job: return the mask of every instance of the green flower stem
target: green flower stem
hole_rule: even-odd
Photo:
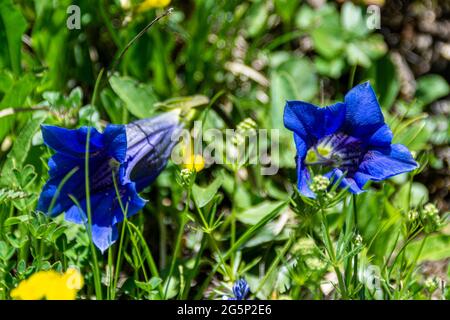
[[[97,300],[102,300],[102,290],[101,285],[100,270],[98,262],[96,249],[93,242],[92,235],[92,219],[90,197],[89,170],[89,145],[91,129],[89,126],[87,133],[86,145],[85,166],[85,180],[86,202],[86,208],[88,220],[87,228],[90,241],[90,247],[91,253],[93,257],[93,261],[94,269],[93,267],[94,279],[95,291]]]
[[[232,200],[231,221],[231,246],[229,247],[233,247],[236,241],[236,198],[238,183],[237,171],[235,171],[234,175],[234,179],[232,196]],[[235,253],[234,251],[231,255],[231,264],[233,267],[235,260]],[[232,282],[235,279],[231,278]]]
[[[110,246],[108,249],[108,270],[107,274],[108,276],[108,285],[107,296],[107,300],[112,300],[113,292],[115,291],[115,287],[113,286],[114,282],[114,278],[112,273],[113,271],[113,264],[112,249]]]
[[[290,237],[290,238],[279,252],[276,257],[273,261],[268,270],[264,276],[259,283],[259,284],[256,290],[253,294],[254,296],[262,289],[264,285],[275,270],[275,269],[291,247],[295,239],[294,237]]]
[[[352,196],[353,222],[354,234],[356,236],[358,233],[358,227],[357,206],[357,201],[356,196],[354,193]],[[353,259],[353,283],[354,289],[357,288],[358,282],[358,254],[355,254],[354,258]]]
[[[159,277],[158,271],[152,255],[148,246],[139,229],[132,223],[128,221],[127,215],[128,209],[128,205],[124,207],[121,199],[115,175],[113,171],[112,177],[118,201],[124,217],[123,224],[128,229],[132,243],[134,247],[139,260],[139,263],[142,267],[142,271],[146,282],[149,281],[142,258],[138,244],[138,242],[133,231],[138,236],[144,251],[145,258],[147,259],[152,276]],[[116,272],[116,282],[114,288],[116,288],[118,275]],[[163,287],[159,286],[160,294],[162,294],[162,288]],[[123,247],[119,247],[119,254],[121,251]],[[123,230],[122,228],[122,240],[123,238]]]
[[[426,234],[421,242],[419,249],[416,254],[411,264],[411,266],[406,274],[404,282],[406,284],[408,284],[411,277],[415,268],[417,267],[417,263],[420,256],[422,252],[429,235],[430,234]],[[404,286],[402,286],[401,291],[406,290],[408,286],[406,285]]]
[[[182,239],[184,233],[184,229],[188,219],[187,216],[187,212],[188,212],[191,195],[191,188],[189,188],[187,194],[186,203],[183,211],[181,215],[180,216],[180,223],[176,241],[175,245],[175,249],[172,258],[169,272],[167,280],[164,291],[164,299],[166,299],[167,295],[168,289],[170,286],[171,279],[175,268],[176,260],[178,257],[180,252]]]
[[[114,273],[114,277],[111,292],[111,299],[114,300],[119,276],[119,271],[122,264],[122,251],[125,235],[125,222],[123,222],[121,228],[121,232],[119,244],[119,248],[118,249],[116,263]]]
[[[228,250],[223,257],[223,259],[227,259],[231,254],[232,252],[237,250],[252,237],[263,227],[269,222],[276,218],[281,210],[289,201],[285,201],[272,210],[272,211],[261,219],[258,223],[254,225],[243,234],[236,242],[233,247]],[[205,280],[199,290],[197,295],[196,295],[195,299],[200,299],[204,290],[209,284],[220,266],[220,263],[216,263],[206,279]]]
[[[106,12],[105,7],[105,2],[106,1],[102,0],[100,2],[99,8],[100,14],[111,37],[114,43],[117,47],[118,49],[122,49],[122,43],[119,37],[114,30],[114,28]]]
[[[325,248],[329,256],[334,270],[336,274],[338,279],[338,283],[342,298],[347,300],[348,296],[347,291],[345,285],[344,278],[343,280],[342,274],[339,268],[336,260],[336,256],[332,241],[331,240],[328,223],[326,218],[325,213],[323,208],[320,209],[322,220],[322,228],[324,239]]]
[[[151,252],[142,234],[139,230],[133,223],[129,222],[127,222],[127,226],[135,231],[139,239],[144,250],[144,255],[147,260],[148,266],[150,270],[152,277],[156,277],[158,278],[160,277],[155,261]],[[162,294],[162,288],[160,285],[160,291]]]
[[[355,77],[357,66],[358,65],[354,65],[351,70],[350,76],[349,79],[349,83],[348,85],[350,90],[353,86]]]
[[[397,262],[399,257],[402,256],[406,248],[415,238],[423,229],[424,228],[419,228],[414,234],[410,235],[402,246],[399,251],[395,257],[393,262],[391,266],[390,267],[388,274],[388,277],[390,280],[392,272]],[[388,263],[387,261],[386,264]]]
[[[132,224],[126,220],[124,222],[126,225],[129,231],[131,240],[136,252],[138,260],[139,260],[139,265],[141,266],[145,282],[148,283],[149,281],[149,279],[147,275],[147,272],[144,265],[144,260],[141,255],[139,246],[134,234],[133,231],[130,226]],[[137,227],[136,227],[135,231],[136,233],[140,233]]]
[[[160,268],[162,268],[166,265],[167,257],[167,228],[164,222],[164,214],[162,210],[161,211],[158,205],[158,209],[156,215],[158,223],[160,235],[159,244],[159,264]]]
[[[188,277],[182,296],[182,299],[185,300],[188,298],[191,286],[192,281],[196,276],[199,272],[199,267],[201,259],[203,255],[204,250],[206,247],[208,237],[206,237],[203,233],[199,252],[196,255],[194,265],[191,272]]]
[[[222,256],[218,245],[215,239],[213,233],[212,235],[213,230],[207,222],[200,208],[199,208],[196,203],[195,206],[202,222],[205,233],[207,233],[210,240],[210,242],[213,247],[213,249],[217,255],[219,259],[222,266],[223,266],[224,270],[227,274],[231,281],[233,278],[232,274],[228,269],[225,262],[228,257],[226,258]]]

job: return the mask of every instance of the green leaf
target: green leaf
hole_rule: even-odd
[[[318,28],[313,30],[311,35],[313,40],[315,50],[322,56],[328,59],[332,59],[340,55],[343,51],[346,45],[344,41],[340,35],[335,33],[335,31],[330,30],[326,28]]]
[[[24,107],[25,102],[27,98],[35,88],[36,82],[35,78],[32,74],[27,74],[15,81],[11,87],[7,91],[0,103],[0,110],[5,108]],[[14,119],[14,115],[0,118],[0,142],[4,137],[7,134],[14,123],[11,119]]]
[[[31,142],[34,135],[39,128],[45,119],[45,117],[39,117],[30,119],[21,131],[19,136],[17,137],[11,150],[8,154],[0,175],[0,185],[9,185],[16,182],[13,173],[13,169],[20,169],[23,165],[30,149]]]
[[[361,47],[353,43],[350,43],[346,48],[347,55],[349,64],[353,66],[358,65],[364,67],[368,67],[371,65],[371,61],[369,57],[364,51]]]
[[[314,59],[314,63],[319,73],[336,79],[340,77],[341,76],[346,64],[344,60],[340,57],[331,60],[323,59],[322,57],[318,56]]]
[[[222,259],[227,259],[231,254],[231,253],[236,251],[242,246],[246,244],[248,240],[254,236],[268,223],[276,218],[282,210],[288,204],[286,202],[281,203],[268,214],[263,217],[260,221],[246,230],[246,231],[224,255]]]
[[[432,235],[427,238],[418,260],[419,263],[426,260],[437,261],[446,259],[450,257],[450,235],[440,234],[435,234],[437,235]],[[420,239],[413,242],[407,247],[406,252],[407,257],[413,259],[417,254],[423,240],[424,239]]]
[[[411,189],[411,195],[409,198],[409,183],[404,183],[396,195],[393,202],[396,207],[399,208],[418,207],[416,206],[422,205],[428,202],[429,197],[428,190],[425,185],[418,182],[413,182]]]
[[[10,67],[15,74],[19,74],[21,70],[21,58],[22,36],[27,28],[27,22],[18,8],[14,6],[12,0],[2,0],[0,3],[0,24],[3,28],[0,28],[0,67]]]
[[[209,104],[209,98],[203,95],[193,95],[195,96],[178,97],[172,98],[155,104],[155,108],[159,108],[174,109],[179,108],[185,110]]]
[[[282,203],[285,203],[281,201],[276,202],[268,201],[263,201],[261,203],[241,212],[237,215],[237,219],[242,222],[246,224],[253,225],[255,224],[271,212]]]
[[[110,88],[106,88],[101,92],[100,96],[102,104],[111,122],[114,123],[119,124],[117,123],[122,123],[123,119],[122,117],[123,113],[122,111],[124,107],[122,102],[113,92]]]
[[[310,6],[306,5],[302,5],[297,14],[295,20],[296,25],[301,29],[305,29],[312,28],[314,24],[316,16],[315,12]]]
[[[162,279],[161,279],[158,277],[153,277],[147,282],[143,282],[135,280],[135,282],[136,286],[145,291],[149,293],[151,293],[162,283]]]
[[[277,12],[285,23],[289,23],[291,20],[293,15],[292,13],[296,11],[296,7],[298,6],[299,2],[290,0],[275,0],[275,8]]]
[[[250,37],[256,36],[263,31],[267,21],[269,11],[267,7],[267,2],[259,0],[254,2],[251,6],[246,15],[247,25],[248,23],[247,31]]]
[[[0,109],[10,107],[23,107],[26,99],[35,87],[36,83],[35,77],[31,74],[26,74],[18,79],[14,81],[13,85],[9,89],[3,98],[0,103]]]
[[[5,220],[4,225],[4,227],[20,224],[25,222],[29,220],[30,220],[31,216],[27,215],[20,215],[22,216],[12,217],[11,217]]]
[[[221,175],[220,175],[210,184],[206,187],[204,188],[199,186],[195,184],[193,185],[192,190],[193,198],[199,208],[201,208],[207,205],[214,197],[221,186],[223,181],[223,179]]]
[[[0,241],[0,259],[4,261],[8,261],[13,255],[15,250],[14,249],[14,248],[9,247],[5,241]]]
[[[109,80],[113,90],[124,102],[126,107],[130,113],[139,118],[149,118],[154,112],[154,105],[157,101],[157,97],[155,95],[151,86],[147,84],[142,84],[129,77],[120,77],[114,75]]]
[[[387,50],[387,46],[382,35],[378,34],[374,34],[370,36],[361,40],[355,41],[355,45],[359,47],[370,59],[374,60],[379,58],[386,54]]]
[[[318,83],[317,78],[313,64],[308,59],[304,58],[293,57],[279,65],[271,74],[271,116],[272,126],[275,128],[284,128],[283,123],[283,114],[286,100],[305,100],[307,101],[313,99],[318,92]]]
[[[26,262],[24,260],[20,260],[17,265],[17,272],[20,274],[24,273],[26,269]]]
[[[352,34],[359,35],[363,35],[369,32],[366,26],[365,22],[363,18],[362,12],[360,7],[356,6],[351,2],[345,2],[342,7],[341,12],[341,23],[344,30]]]
[[[14,78],[12,73],[5,69],[0,71],[0,92],[1,92],[5,93],[9,91],[12,86],[14,82]]]
[[[436,74],[431,74],[420,77],[417,81],[417,87],[416,96],[421,105],[425,106],[436,100],[449,94],[450,93],[450,89],[449,85],[445,79],[441,76]]]

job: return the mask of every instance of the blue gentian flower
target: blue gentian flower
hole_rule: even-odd
[[[85,179],[85,163],[87,134],[90,129],[89,152],[89,177],[92,224],[92,236],[94,244],[103,252],[117,239],[117,225],[124,217],[114,184],[115,179],[123,206],[126,210],[128,217],[134,215],[145,206],[146,201],[137,194],[153,182],[165,166],[176,142],[172,137],[180,132],[182,128],[179,119],[179,112],[173,111],[152,118],[141,120],[125,125],[108,125],[102,134],[94,128],[84,127],[72,130],[48,125],[42,125],[43,138],[46,145],[57,152],[49,159],[49,179],[43,189],[39,199],[37,209],[52,216],[58,215],[65,212],[65,220],[79,224],[87,223]],[[62,183],[65,176],[67,181]]]
[[[232,288],[232,289],[234,296],[234,297],[228,299],[231,300],[245,300],[248,295],[250,291],[250,289],[245,279],[243,277],[235,282]]]
[[[365,184],[368,180],[381,181],[401,173],[412,171],[418,166],[408,149],[404,146],[399,144],[392,144],[392,133],[385,122],[381,109],[371,85],[367,82],[355,87],[346,94],[344,103],[339,102],[333,105],[322,108],[302,101],[287,101],[284,114],[284,126],[293,132],[297,151],[296,159],[297,163],[298,189],[301,194],[314,199],[315,195],[310,189],[311,178],[309,168],[317,166],[323,170],[325,169],[324,175],[332,181],[342,178],[340,187],[347,187],[353,193],[361,193]]]

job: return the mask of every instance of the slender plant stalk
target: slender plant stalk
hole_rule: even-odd
[[[99,8],[100,14],[111,37],[116,46],[120,49],[122,48],[122,44],[120,39],[116,33],[114,32],[114,28],[106,12],[105,7],[105,0],[101,0],[99,6]]]
[[[353,226],[355,237],[358,233],[358,226],[357,205],[357,201],[355,193],[354,195],[353,193],[352,198],[353,219]],[[358,282],[358,254],[355,254],[354,258],[353,259],[353,283],[354,289],[357,288]]]
[[[116,262],[114,273],[113,285],[111,286],[113,287],[111,295],[111,299],[114,300],[119,276],[119,272],[122,262],[122,252],[123,244],[125,236],[125,223],[123,223],[121,227],[121,232]]]
[[[232,200],[231,221],[231,247],[235,244],[236,240],[236,219],[237,221],[236,214],[236,197],[238,185],[238,181],[237,172],[235,172],[234,175],[234,180],[232,196]],[[235,253],[234,251],[231,255],[231,266],[233,266],[235,261]],[[233,280],[235,279],[230,279]]]
[[[279,213],[284,206],[289,202],[289,200],[284,202],[279,205],[268,214],[261,219],[258,223],[254,225],[243,234],[236,242],[233,247],[228,250],[223,257],[223,259],[227,259],[231,254],[232,252],[237,250],[263,227],[269,222],[273,220]],[[204,290],[209,284],[220,266],[220,263],[216,263],[206,279],[205,279],[196,296],[195,299],[200,299]]]
[[[329,256],[334,270],[338,279],[338,283],[341,294],[343,299],[347,299],[348,297],[347,291],[345,285],[344,278],[343,280],[342,274],[337,264],[335,251],[331,240],[328,223],[323,208],[320,209],[322,220],[322,227],[324,236],[325,244],[325,248]]]
[[[85,168],[85,180],[86,202],[86,208],[88,220],[88,224],[87,227],[90,241],[90,245],[91,253],[93,257],[93,262],[94,266],[93,270],[94,276],[95,291],[97,300],[102,300],[102,290],[101,285],[100,270],[98,262],[96,249],[93,242],[92,233],[92,218],[90,198],[89,168],[89,145],[91,128],[89,126],[88,128],[86,142]]]
[[[184,300],[188,298],[191,286],[192,281],[196,276],[198,274],[198,270],[203,253],[206,246],[208,237],[206,237],[203,233],[199,252],[196,255],[194,265],[191,272],[188,277],[182,297],[183,301]]]
[[[259,283],[259,284],[256,290],[253,294],[255,295],[262,289],[264,285],[275,270],[275,269],[286,254],[292,245],[295,239],[295,237],[290,237],[289,239],[284,246],[279,252],[276,257],[273,261],[268,270],[264,276]]]
[[[160,277],[155,261],[147,244],[142,234],[139,230],[133,223],[129,222],[128,223],[128,227],[134,229],[134,230],[139,239],[144,250],[144,255],[147,261],[149,269],[150,269],[152,276],[152,277],[156,277],[158,278]],[[162,296],[162,287],[161,284],[159,288]]]
[[[175,268],[176,260],[178,257],[180,251],[182,239],[184,233],[184,229],[187,221],[187,214],[189,206],[190,200],[191,190],[189,187],[187,194],[186,203],[183,211],[180,217],[180,224],[175,244],[175,248],[174,253],[172,257],[170,268],[166,285],[165,284],[164,295],[164,299],[166,299],[168,290],[173,274]]]
[[[354,65],[351,70],[350,76],[349,79],[349,88],[350,90],[353,86],[356,72],[357,68],[357,65]]]
[[[113,74],[114,73],[116,69],[118,64],[129,49],[133,44],[136,41],[144,35],[153,25],[155,23],[164,17],[169,15],[172,13],[173,9],[174,8],[170,8],[167,10],[162,14],[158,16],[153,20],[143,29],[123,48],[118,57],[114,62],[113,66],[111,70],[111,74]]]

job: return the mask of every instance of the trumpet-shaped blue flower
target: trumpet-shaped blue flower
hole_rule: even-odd
[[[298,186],[299,192],[303,195],[312,198],[316,197],[309,187],[311,180],[309,167],[316,166],[326,170],[324,175],[332,180],[342,179],[340,183],[340,187],[347,187],[353,193],[361,193],[367,181],[381,181],[398,174],[414,170],[418,166],[408,149],[404,146],[399,144],[392,144],[392,133],[385,121],[375,94],[370,84],[366,82],[355,87],[346,94],[344,103],[340,102],[323,108],[301,101],[287,101],[284,114],[284,126],[293,132],[297,151],[296,159],[297,163]]]
[[[141,120],[125,125],[108,125],[102,134],[94,128],[84,127],[73,130],[43,124],[42,131],[45,144],[57,152],[49,159],[49,178],[41,193],[37,209],[50,215],[55,216],[65,212],[65,220],[80,224],[88,223],[86,207],[85,171],[86,143],[89,131],[88,165],[93,242],[101,251],[105,251],[117,238],[117,223],[123,220],[125,210],[128,218],[143,208],[146,202],[138,193],[153,182],[165,166],[176,142],[172,137],[181,130],[178,112],[169,112],[152,118]],[[116,181],[117,193],[114,181]]]

